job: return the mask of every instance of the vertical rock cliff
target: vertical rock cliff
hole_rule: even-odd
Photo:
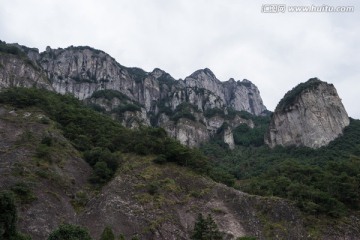
[[[345,109],[340,99],[334,86],[325,82],[323,82],[316,78],[314,78],[300,84],[286,94],[280,102],[272,116],[268,132],[265,137],[265,142],[271,147],[275,147],[276,145],[289,146],[293,145],[298,146],[305,146],[313,148],[318,148],[327,144],[342,134],[343,130],[349,123],[349,118]]]
[[[13,46],[9,46],[6,50],[0,51],[0,88],[15,87],[32,87],[45,88],[49,90],[53,90],[47,77],[38,65],[34,62],[27,58],[25,54],[17,49],[17,47]]]

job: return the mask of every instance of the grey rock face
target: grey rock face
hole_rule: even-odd
[[[327,144],[342,134],[343,130],[349,123],[349,118],[334,86],[316,79],[311,79],[307,82],[299,85],[291,91],[286,94],[284,98],[277,107],[272,117],[269,129],[264,141],[271,147],[275,147],[276,145],[289,146],[293,145],[298,146],[305,146],[313,148],[318,148]]]
[[[205,89],[209,91],[214,94],[214,96],[218,98],[218,103],[216,107],[224,107],[222,106],[230,107],[238,111],[246,111],[255,115],[261,115],[267,109],[263,104],[259,91],[256,86],[246,79],[242,81],[236,81],[233,79],[223,82],[217,79],[213,73],[208,69],[203,69],[195,72],[184,80],[187,87],[202,89]]]
[[[227,127],[224,131],[223,138],[224,142],[228,145],[230,149],[234,149],[235,148],[235,144],[233,135],[232,130],[230,127]]]
[[[52,90],[50,83],[45,75],[36,66],[33,62],[25,60],[14,55],[10,54],[6,54],[0,53],[0,88],[17,87],[33,87],[44,88],[50,90]]]
[[[128,68],[120,65],[115,60],[105,53],[88,47],[72,47],[65,49],[55,49],[47,48],[46,52],[41,54],[39,62],[51,80],[55,91],[62,93],[71,93],[80,99],[89,99],[95,91],[108,89],[119,91],[132,100],[137,102],[143,106],[141,112],[123,114],[121,121],[126,127],[135,127],[140,124],[151,125],[150,118],[156,119],[152,125],[164,127],[169,134],[188,146],[198,146],[202,141],[207,141],[221,124],[214,128],[213,122],[209,126],[203,114],[210,109],[218,109],[225,110],[230,107],[239,111],[246,111],[256,115],[262,114],[266,109],[263,104],[257,87],[247,80],[241,82],[232,80],[222,82],[208,69],[198,70],[184,80],[176,80],[167,73],[160,69],[155,69],[149,73],[137,68]],[[177,112],[177,107],[184,103],[192,104],[200,114],[196,121],[189,121],[185,119],[181,121],[169,121],[171,117],[168,112],[166,118],[163,113],[161,106],[169,109],[173,112]],[[108,111],[114,109],[118,103],[108,104],[100,104]],[[99,99],[94,102],[99,105]],[[224,122],[224,119],[219,121]]]
[[[205,125],[202,124],[185,118],[183,118],[176,122],[170,121],[169,121],[162,125],[160,126],[165,129],[169,136],[170,136],[177,139],[178,140],[183,144],[189,146],[197,146],[204,142],[208,141],[210,139],[210,135]]]

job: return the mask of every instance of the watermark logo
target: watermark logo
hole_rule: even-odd
[[[341,6],[319,5],[308,5],[298,6],[292,5],[288,6],[285,4],[263,4],[261,7],[261,12],[264,13],[283,13],[287,12],[292,13],[353,13],[355,10],[355,6]]]
[[[261,10],[262,13],[285,13],[286,11],[286,5],[284,4],[263,4]]]

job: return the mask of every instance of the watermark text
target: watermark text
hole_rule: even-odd
[[[292,13],[351,13],[355,11],[355,6],[342,6],[320,5],[306,5],[300,6],[281,4],[263,4],[261,7],[261,12],[264,13],[287,13],[285,12]]]

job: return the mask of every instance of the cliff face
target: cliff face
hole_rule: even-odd
[[[160,69],[155,69],[151,72],[146,72],[138,68],[130,68],[121,65],[105,52],[88,47],[69,47],[65,49],[52,49],[48,46],[46,51],[41,53],[36,49],[28,48],[14,43],[12,46],[19,50],[19,55],[5,54],[0,55],[0,87],[21,86],[36,86],[51,89],[62,94],[69,93],[95,107],[109,113],[128,127],[137,127],[141,125],[161,126],[172,136],[188,146],[197,146],[201,143],[208,140],[224,122],[228,123],[240,115],[228,117],[228,109],[239,111],[246,111],[254,115],[266,114],[266,108],[263,104],[259,91],[256,86],[247,80],[239,81],[232,79],[222,82],[208,69],[202,69],[195,72],[183,80],[175,80],[171,75]],[[228,130],[226,139],[231,145],[232,129]],[[252,125],[251,121],[244,121],[239,122]],[[234,129],[239,125],[231,124]],[[215,120],[210,118],[218,116]]]
[[[37,67],[35,63],[26,58],[13,55],[9,54],[5,54],[0,52],[0,88],[17,87],[33,87],[44,88],[49,90],[53,90],[47,78],[42,72],[40,68]]]
[[[334,86],[316,79],[311,79],[305,83],[300,84],[292,90],[287,93],[279,103],[272,117],[267,135],[265,137],[265,142],[271,147],[275,147],[276,145],[289,146],[293,145],[298,146],[305,146],[313,148],[318,148],[327,144],[342,134],[343,130],[349,123],[349,118]]]

